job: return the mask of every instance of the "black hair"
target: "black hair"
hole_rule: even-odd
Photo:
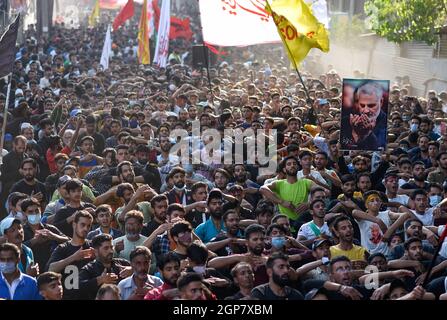
[[[276,223],[272,223],[272,224],[268,226],[266,233],[267,236],[270,236],[273,230],[273,229],[277,229],[285,234],[287,234],[287,230],[281,225]]]
[[[410,245],[415,242],[421,242],[422,244],[422,240],[418,238],[414,237],[412,237],[408,239],[404,242],[404,246],[405,250],[409,250]]]
[[[334,220],[333,225],[336,230],[338,230],[338,225],[343,221],[350,221],[350,220],[347,216],[343,215],[338,217]]]
[[[20,250],[15,244],[11,243],[2,243],[4,244],[0,244],[0,252],[6,251],[10,251],[14,253],[15,257],[18,258],[20,257]]]
[[[313,210],[314,205],[317,203],[322,203],[323,205],[324,206],[325,206],[325,202],[324,201],[320,199],[315,199],[317,200],[314,200],[310,203],[309,208],[311,210]]]
[[[164,254],[162,254],[157,260],[157,266],[161,271],[165,266],[165,265],[171,262],[174,262],[180,266],[180,259],[177,254],[176,254],[172,251],[169,252]]]
[[[344,261],[349,262],[351,262],[351,260],[347,257],[343,255],[339,256],[337,256],[331,259],[330,264],[330,271],[332,271],[333,264],[334,266],[335,264],[335,263]]]
[[[152,254],[150,250],[147,247],[143,246],[136,246],[131,252],[129,257],[129,261],[131,261],[136,257],[140,255],[144,255],[146,257],[150,260],[152,256]]]
[[[124,197],[124,192],[127,190],[129,190],[133,192],[135,191],[133,185],[129,183],[122,183],[117,186],[116,195],[116,196],[120,198]]]
[[[150,201],[152,208],[154,208],[156,203],[158,203],[162,201],[168,201],[168,199],[165,194],[160,194],[158,195],[153,197]]]
[[[203,265],[207,263],[206,262],[208,258],[208,250],[204,244],[196,242],[193,242],[188,246],[187,251],[187,256],[190,260],[199,265]]]
[[[37,199],[30,197],[23,200],[20,206],[22,210],[22,212],[24,212],[26,211],[28,207],[35,205],[35,206],[40,207],[40,203]]]
[[[181,275],[177,281],[177,287],[180,291],[191,283],[194,282],[202,282],[203,280],[202,276],[200,274],[193,272],[189,272],[182,275]]]
[[[37,168],[37,163],[35,159],[31,158],[28,158],[24,159],[21,163],[21,164],[20,168],[23,169],[24,165],[27,163],[31,163],[33,167],[33,168]]]
[[[368,257],[367,261],[369,265],[370,263],[371,265],[372,260],[377,257],[381,257],[382,258],[386,261],[387,260],[384,254],[380,253],[381,252],[377,252],[372,254]]]
[[[42,286],[49,284],[54,281],[60,281],[62,277],[61,274],[54,272],[49,271],[41,274],[37,277],[37,285],[39,290],[40,290],[44,287]]]
[[[108,234],[102,233],[103,234],[99,234],[94,237],[93,238],[91,243],[93,248],[98,249],[104,242],[109,241],[111,242],[113,240],[112,236]]]
[[[261,233],[265,234],[265,228],[262,226],[258,224],[253,224],[249,226],[245,229],[245,238],[246,240],[250,239],[251,234],[256,233]]]
[[[120,163],[119,163],[116,169],[117,171],[117,173],[118,177],[121,173],[122,175],[122,167],[125,165],[127,165],[131,167],[133,171],[133,166],[131,162],[129,161],[124,161]]]
[[[427,196],[427,192],[425,190],[421,189],[417,189],[415,190],[411,193],[410,197],[412,200],[416,200],[415,199],[417,195],[422,195]]]
[[[93,221],[93,217],[88,211],[84,210],[80,210],[75,213],[74,222],[74,223],[78,223],[81,217],[82,218],[86,218],[92,221]]]
[[[187,231],[192,232],[193,230],[191,224],[187,221],[182,220],[184,221],[179,221],[175,223],[172,227],[169,232],[171,237],[177,237],[180,233],[189,232]]]
[[[356,182],[355,176],[351,174],[346,174],[342,176],[341,179],[342,184],[344,184],[351,181]]]
[[[73,190],[81,189],[82,191],[83,184],[80,180],[76,179],[70,179],[72,180],[68,180],[65,184],[65,188],[68,193],[70,193],[70,191],[75,191]]]
[[[285,254],[281,252],[275,252],[267,259],[266,266],[267,269],[272,269],[275,261],[280,259],[288,261],[289,259],[288,255]]]

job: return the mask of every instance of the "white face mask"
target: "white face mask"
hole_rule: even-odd
[[[442,196],[438,195],[433,195],[429,197],[430,201],[430,205],[433,207],[437,205],[441,202],[442,198]]]

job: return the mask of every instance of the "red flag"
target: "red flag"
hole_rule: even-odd
[[[208,47],[209,50],[213,53],[217,55],[228,55],[228,52],[223,51],[219,51],[217,48],[206,42],[204,42],[205,46]]]
[[[134,4],[133,0],[129,0],[126,4],[115,19],[113,23],[113,31],[117,30],[125,21],[131,18],[134,14]]]
[[[159,23],[160,17],[160,7],[158,5],[158,0],[153,0],[152,3],[154,14],[154,25],[157,32],[158,32]]]
[[[193,34],[190,28],[190,22],[189,18],[183,19],[183,20],[179,18],[172,16],[171,15],[170,27],[170,31],[169,38],[172,39],[180,38],[184,38],[188,40],[191,40]]]

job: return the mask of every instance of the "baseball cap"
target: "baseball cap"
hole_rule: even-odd
[[[331,242],[327,239],[318,239],[314,241],[312,245],[312,250],[314,250],[320,246],[325,243],[329,243],[327,244],[331,245]]]
[[[388,168],[384,176],[385,179],[389,177],[398,177],[399,170],[395,168]]]
[[[11,217],[6,217],[8,218],[3,219],[0,224],[0,235],[4,235],[4,232],[10,228],[14,223],[18,223],[21,224],[21,222],[19,219]]]
[[[6,133],[4,137],[4,141],[10,142],[8,141],[13,141],[13,139],[14,139],[12,134],[8,133]]]
[[[70,176],[66,175],[63,176],[58,179],[57,186],[58,189],[60,187],[70,180],[72,180],[72,178]]]
[[[324,105],[329,103],[327,99],[319,99],[318,101],[319,105]]]
[[[75,117],[80,113],[82,113],[81,109],[73,109],[70,113],[70,117]]]
[[[217,188],[213,188],[209,193],[207,199],[207,204],[209,204],[210,200],[217,198],[219,199],[223,199],[223,194],[221,190]]]

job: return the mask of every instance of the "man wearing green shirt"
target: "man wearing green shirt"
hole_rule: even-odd
[[[307,211],[309,207],[308,202],[308,196],[312,187],[317,185],[311,180],[305,178],[299,179],[297,178],[298,164],[298,160],[293,156],[288,156],[283,160],[285,165],[283,170],[286,175],[286,179],[282,180],[277,180],[261,187],[260,190],[261,194],[268,200],[278,205],[280,213],[287,215],[293,227],[294,221],[298,220],[303,212]]]

